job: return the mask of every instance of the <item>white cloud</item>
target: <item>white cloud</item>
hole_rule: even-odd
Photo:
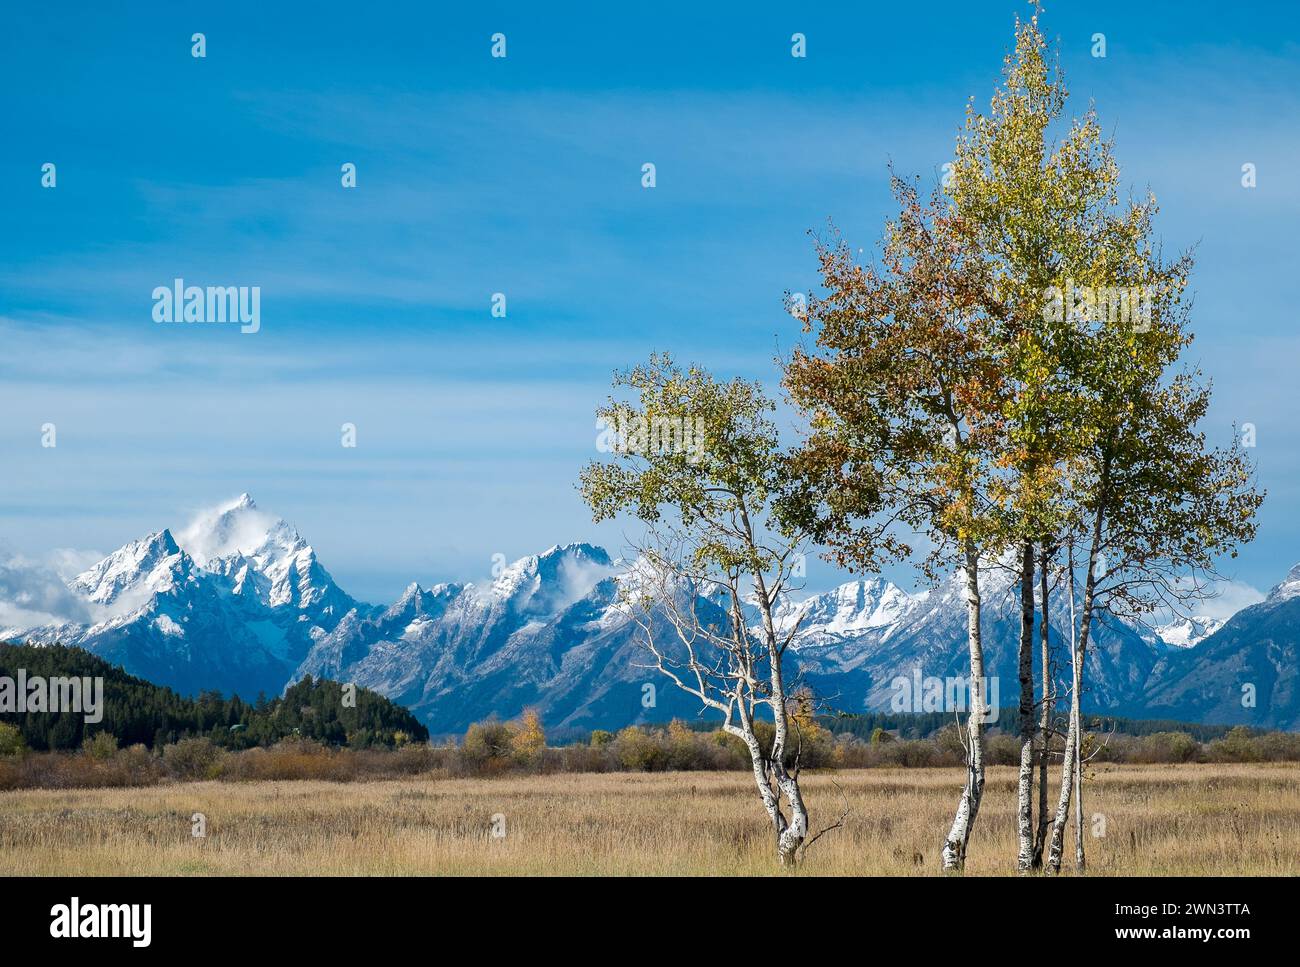
[[[46,555],[48,567],[65,583],[100,561],[107,555],[99,551],[67,548],[56,548]]]
[[[1243,609],[1263,601],[1267,595],[1245,582],[1234,580],[1224,580],[1207,586],[1204,598],[1186,602],[1180,610],[1185,615],[1192,615],[1225,621]],[[1170,612],[1159,612],[1160,623],[1167,623],[1178,619]],[[1175,583],[1189,589],[1194,585],[1189,577]]]
[[[262,511],[243,495],[237,499],[199,512],[190,524],[175,534],[178,544],[201,566],[212,560],[228,556],[236,552],[251,554],[265,542],[268,532],[279,522],[277,517]]]
[[[1221,620],[1226,620],[1239,611],[1264,600],[1266,595],[1252,586],[1244,582],[1228,580],[1219,583],[1215,588],[1215,595],[1201,602],[1195,609],[1198,614]]]
[[[71,592],[55,569],[47,564],[16,556],[0,561],[0,629],[26,629],[44,624],[68,622],[86,622],[92,619],[88,605]]]

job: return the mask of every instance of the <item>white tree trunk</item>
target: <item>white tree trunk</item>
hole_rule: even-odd
[[[1055,690],[1051,673],[1049,604],[1050,581],[1049,576],[1050,557],[1044,549],[1040,554],[1039,569],[1039,596],[1041,612],[1040,631],[1041,653],[1040,657],[1041,701],[1039,727],[1038,786],[1038,820],[1035,838],[1032,866],[1036,869],[1041,867],[1049,826],[1048,797],[1048,758],[1050,746],[1051,725],[1055,702]]]
[[[1063,850],[1065,828],[1068,823],[1072,790],[1077,781],[1081,738],[1081,692],[1096,584],[1096,570],[1103,518],[1099,512],[1094,521],[1093,539],[1089,554],[1081,618],[1077,626],[1077,645],[1075,644],[1073,558],[1071,553],[1069,582],[1071,613],[1072,662],[1072,689],[1070,718],[1065,747],[1060,794],[1052,830],[1047,860],[1047,872],[1054,875],[1059,873]]]
[[[787,771],[784,760],[788,739],[788,722],[787,699],[784,688],[780,651],[775,646],[775,631],[771,627],[770,616],[765,608],[764,618],[770,630],[771,698],[775,726],[770,768],[778,790],[790,807],[791,817],[784,829],[778,830],[778,857],[782,865],[790,866],[796,864],[798,850],[807,836],[808,828],[807,813],[796,776]]]
[[[798,860],[798,852],[808,835],[808,816],[796,775],[786,769],[784,759],[789,737],[789,719],[782,664],[782,650],[779,646],[775,622],[771,613],[771,602],[763,575],[755,572],[755,583],[758,594],[770,667],[770,706],[773,712],[774,726],[773,748],[767,767],[776,785],[777,793],[775,829],[776,833],[778,859],[782,866],[794,866]],[[780,809],[780,798],[784,798],[790,809],[790,817],[787,822]]]
[[[1034,560],[1033,545],[1027,541],[1021,547],[1021,569],[1020,578],[1021,600],[1020,631],[1018,659],[1019,697],[1019,734],[1021,744],[1018,783],[1018,804],[1017,821],[1018,843],[1017,871],[1023,875],[1032,870],[1034,857],[1033,816],[1032,806],[1034,770],[1034,704],[1033,655],[1035,606],[1034,593]]]
[[[1075,824],[1076,872],[1081,873],[1085,872],[1083,795],[1082,786],[1082,767],[1081,752],[1082,734],[1080,725],[1080,731],[1076,734],[1074,776]]]
[[[752,727],[752,721],[747,714],[741,714],[741,727],[734,730],[744,742],[750,753],[753,774],[759,794],[774,830],[778,861],[783,865],[790,865],[793,861],[793,853],[787,849],[789,825],[782,809],[778,793],[773,790],[769,775],[769,761],[763,754],[762,748]]]
[[[966,549],[966,590],[971,681],[970,686],[971,699],[967,723],[968,758],[966,784],[959,802],[953,824],[942,848],[942,866],[945,872],[959,872],[964,869],[968,842],[981,802],[985,779],[983,756],[983,730],[987,711],[984,684],[981,627],[981,605],[978,574],[978,554],[969,544]]]
[[[806,838],[808,831],[808,817],[797,779],[791,776],[779,761],[774,761],[773,769],[778,787],[790,806],[791,814],[790,820],[783,831],[778,834],[777,844],[779,861],[784,866],[794,866],[798,858],[798,851]]]

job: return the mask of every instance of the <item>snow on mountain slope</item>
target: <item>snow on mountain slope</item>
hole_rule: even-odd
[[[1131,703],[1132,711],[1154,717],[1293,730],[1300,728],[1300,565],[1295,566],[1263,601],[1238,611],[1217,630],[1190,648],[1172,648],[1161,660]]]
[[[490,584],[446,584],[424,592],[415,584],[387,611],[367,619],[350,613],[331,634],[318,641],[296,674],[343,677],[379,691],[418,712],[435,733],[459,731],[488,715],[513,716],[526,706],[537,707],[552,725],[587,723],[591,704],[616,705],[619,722],[656,718],[657,707],[642,707],[640,684],[652,680],[639,645],[633,647],[635,626],[619,617],[617,566],[603,549],[586,544],[567,544],[517,561],[502,570]],[[682,700],[671,696],[666,707],[678,710]]]
[[[237,500],[202,514],[176,538],[166,529],[128,543],[72,579],[68,585],[98,619],[92,624],[54,623],[27,630],[16,636],[40,643],[58,642],[78,645],[124,665],[129,672],[187,692],[213,688],[251,696],[260,691],[279,692],[317,639],[329,633],[343,615],[355,609],[370,613],[342,591],[316,559],[313,549],[285,522],[262,512],[246,493]]]
[[[53,624],[30,630],[20,637],[36,643],[58,643],[82,647],[149,680],[190,694],[213,688],[253,697],[260,691],[276,694],[296,662],[286,646],[286,636],[263,617],[238,606],[218,578],[202,571],[182,549],[159,558],[156,554],[138,555],[140,567],[134,573],[119,565],[137,557],[140,542],[133,543],[79,577],[79,586],[98,594],[115,613],[93,625]],[[176,548],[168,533],[144,539],[160,551]],[[91,573],[104,579],[98,583],[82,579]]]
[[[1193,647],[1214,633],[1224,625],[1225,621],[1205,616],[1194,616],[1179,619],[1157,627],[1154,632],[1165,644],[1175,647]]]
[[[1270,606],[1275,606],[1300,596],[1300,564],[1293,566],[1281,582],[1271,589],[1264,603]]]
[[[213,573],[227,577],[236,593],[254,595],[270,608],[289,607],[308,612],[315,619],[338,620],[355,602],[341,591],[317,559],[314,549],[288,523],[261,510],[246,492],[235,501],[199,515],[189,527],[179,533],[179,542],[200,566]]]
[[[673,714],[698,714],[698,705],[650,669],[638,628],[621,613],[619,587],[638,584],[636,567],[620,573],[604,552],[588,545],[565,545],[512,564],[489,586],[444,585],[433,594],[412,586],[393,609],[368,619],[350,613],[331,634],[318,641],[297,673],[352,679],[414,709],[436,734],[457,732],[492,713],[506,719],[529,706],[537,708],[549,726],[617,727],[639,720],[661,721]],[[790,680],[810,684],[829,704],[846,711],[890,711],[894,680],[919,668],[926,677],[967,674],[966,607],[963,579],[957,574],[937,588],[913,595],[882,579],[852,582],[799,602],[781,601],[777,616],[782,629],[801,617],[800,636],[789,654]],[[1134,627],[1098,625],[1090,666],[1090,706],[1112,708],[1139,687],[1164,646],[1146,639]],[[996,697],[1004,704],[1014,704],[1019,614],[1014,575],[994,563],[982,576],[988,672],[1000,681]],[[725,602],[701,598],[697,606],[720,622],[727,622]],[[648,709],[639,702],[644,684],[655,684],[656,706]],[[1058,624],[1053,636],[1060,663],[1067,635]],[[751,604],[746,621],[755,620]]]
[[[163,530],[127,544],[69,581],[69,589],[94,604],[109,607],[113,612],[122,613],[134,610],[156,591],[164,589],[180,576],[183,580],[193,580],[191,559],[186,558],[185,567],[177,568],[183,554],[169,530]]]
[[[798,603],[782,601],[776,613],[778,628],[787,632],[799,620],[799,647],[826,644],[897,624],[904,614],[920,600],[885,579],[872,579],[845,583],[830,591],[812,596]]]
[[[877,590],[879,604],[863,589],[862,608],[854,608],[853,585],[835,590],[811,608],[832,616],[821,624],[810,622],[796,656],[800,676],[837,709],[852,712],[891,712],[897,679],[911,680],[912,674],[943,679],[969,676],[965,576],[959,571],[934,588],[909,596],[891,586]],[[991,704],[1015,705],[1018,692],[1019,591],[1014,572],[1005,562],[991,561],[981,568],[982,631],[985,666]],[[1084,705],[1101,711],[1119,706],[1140,686],[1165,647],[1137,629],[1119,621],[1097,621],[1088,661],[1089,690]],[[1054,595],[1048,608],[1052,618],[1052,653],[1058,668],[1067,668],[1068,608]],[[857,629],[850,635],[834,630],[846,624]],[[846,597],[851,606],[841,610]]]
[[[435,733],[455,733],[488,716],[513,717],[526,707],[536,707],[549,727],[608,728],[699,713],[698,703],[649,668],[640,630],[624,613],[621,596],[645,583],[644,569],[613,561],[603,549],[587,544],[560,544],[512,563],[483,583],[411,584],[390,607],[357,602],[338,587],[299,532],[245,495],[202,514],[180,531],[161,530],[125,545],[70,580],[67,588],[93,620],[52,622],[8,637],[82,645],[144,677],[189,693],[214,688],[247,696],[276,692],[307,674],[368,686],[413,709]],[[789,654],[789,681],[810,684],[828,705],[848,712],[889,711],[898,678],[965,676],[967,661],[965,586],[960,572],[932,589],[912,594],[881,578],[853,581],[797,602],[783,598],[776,612],[781,629],[800,621],[800,634]],[[1098,620],[1089,657],[1087,707],[1138,714],[1148,707],[1196,716],[1227,714],[1220,680],[1244,660],[1281,720],[1294,713],[1286,654],[1300,617],[1299,566],[1265,600],[1217,629],[1209,618],[1163,627],[1158,636],[1113,619]],[[1014,569],[994,560],[981,570],[986,667],[998,684],[995,699],[1005,707],[1015,703],[1019,605]],[[1065,602],[1052,597],[1052,645],[1059,670],[1066,666]],[[728,621],[722,602],[700,599],[697,605],[708,620]]]

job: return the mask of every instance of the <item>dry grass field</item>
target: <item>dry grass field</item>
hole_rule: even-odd
[[[0,875],[141,875],[764,874],[774,873],[771,840],[749,777],[735,772],[553,775],[475,779],[436,778],[362,783],[292,782],[204,782],[144,788],[66,791],[34,790],[0,793]],[[1086,839],[1090,872],[1097,874],[1300,875],[1300,764],[1099,766],[1087,792],[1087,814],[1105,816],[1105,835]],[[827,834],[809,853],[802,875],[937,875],[939,846],[959,794],[962,772],[949,769],[877,769],[805,776],[813,824],[834,820],[846,796],[852,811],[843,828]],[[970,850],[969,873],[1007,874],[1014,858],[1014,772],[1003,767],[992,771]],[[207,837],[191,836],[192,814],[206,815]],[[504,815],[505,838],[491,836],[492,815]]]

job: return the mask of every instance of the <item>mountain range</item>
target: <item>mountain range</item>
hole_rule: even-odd
[[[203,690],[274,695],[307,675],[357,683],[409,708],[436,734],[458,733],[475,721],[536,708],[549,728],[608,728],[699,714],[699,703],[649,668],[638,630],[620,608],[620,588],[630,570],[599,547],[581,543],[558,545],[500,568],[490,582],[412,585],[389,607],[358,602],[338,586],[305,540],[286,521],[263,512],[247,494],[206,514],[178,534],[165,529],[131,542],[68,581],[67,588],[93,619],[0,629],[0,639],[81,646],[139,676],[190,695]],[[1197,616],[1152,629],[1111,617],[1096,621],[1088,662],[1086,706],[1095,711],[1139,717],[1300,729],[1296,652],[1300,634],[1300,564],[1266,599],[1223,622]],[[963,676],[966,668],[966,610],[957,575],[937,587],[912,594],[881,578],[852,581],[821,594],[780,601],[778,619],[784,627],[802,622],[790,659],[793,673],[830,706],[847,712],[890,711],[899,678]],[[998,681],[998,703],[1015,705],[1019,598],[1013,572],[994,563],[982,577],[986,668]],[[1064,676],[1068,623],[1053,622],[1054,653]],[[716,604],[700,598],[700,610],[725,620]],[[1063,616],[1066,609],[1053,599],[1052,612]]]

